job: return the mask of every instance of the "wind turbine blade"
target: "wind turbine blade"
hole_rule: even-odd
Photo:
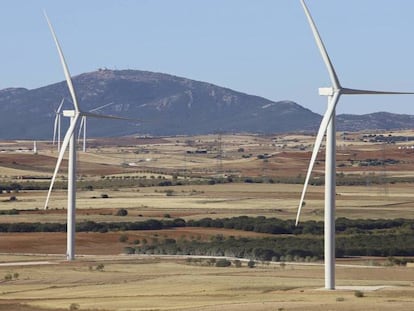
[[[60,151],[61,139],[61,114],[58,114],[58,138],[57,136],[58,142],[58,151]]]
[[[402,92],[386,91],[382,91],[364,90],[356,89],[342,88],[341,91],[342,94],[353,95],[405,95],[414,94],[414,92]]]
[[[57,134],[58,120],[59,115],[57,113],[54,120],[54,126],[53,139],[53,143],[51,144],[55,145],[56,137]]]
[[[84,117],[85,119],[84,118],[83,134],[83,149],[82,147],[83,152],[86,152],[86,135],[87,125],[87,121],[86,117]]]
[[[86,122],[86,117],[84,116],[82,116],[79,127],[78,132],[78,138],[77,140],[79,141],[81,136],[82,130],[82,129],[84,126],[85,120]]]
[[[64,97],[61,101],[61,102],[56,111],[56,114],[59,114],[60,113],[64,102]]]
[[[323,139],[332,116],[335,109],[340,96],[340,92],[335,92],[321,122],[316,138],[312,154],[307,173],[299,204],[296,220],[296,227],[298,224],[301,211],[308,185],[313,168]]]
[[[55,112],[54,128],[53,139],[53,145],[55,145],[56,138],[57,132],[57,128],[59,124],[60,127],[60,114],[64,101],[64,97],[61,102]]]
[[[113,104],[115,103],[111,102],[110,103],[97,107],[91,110],[88,111],[90,112],[94,112],[104,108]]]
[[[50,197],[56,177],[60,167],[62,161],[64,156],[64,154],[69,143],[71,136],[72,136],[77,125],[80,114],[76,114],[74,118],[75,118],[73,122],[71,122],[71,124],[68,130],[65,135],[59,154],[55,168],[51,181],[46,200],[44,207],[44,209],[47,209]]]
[[[44,14],[48,24],[51,32],[58,51],[60,59],[64,72],[66,80],[73,102],[75,109],[76,113],[80,111],[75,92],[72,82],[70,73],[67,65],[61,48],[58,40],[55,33],[50,21],[45,11],[44,10]]]
[[[105,119],[123,120],[127,121],[138,122],[143,122],[142,120],[136,119],[127,118],[115,116],[109,115],[105,115],[81,111],[82,116]]]
[[[314,22],[309,10],[306,5],[304,0],[301,0],[301,3],[305,12],[315,40],[321,55],[326,66],[328,70],[330,78],[334,88],[336,89],[340,89],[341,87],[336,73],[330,59],[322,40],[320,36],[315,23]]]

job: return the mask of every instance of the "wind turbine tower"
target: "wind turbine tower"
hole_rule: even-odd
[[[337,75],[314,22],[304,0],[300,0],[318,48],[329,74],[332,86],[319,88],[319,95],[327,97],[328,101],[327,109],[322,119],[316,138],[302,193],[298,209],[296,221],[296,226],[298,223],[311,173],[325,134],[326,132],[325,183],[324,237],[325,282],[325,288],[331,290],[335,289],[335,208],[336,202],[335,198],[336,192],[336,181],[335,177],[336,173],[336,139],[335,116],[335,110],[338,102],[341,95],[369,95],[414,94],[411,92],[399,92],[375,91],[345,88],[341,86]]]
[[[67,65],[60,45],[53,28],[45,12],[45,16],[48,24],[57,49],[68,87],[72,100],[74,106],[74,110],[66,110],[62,112],[65,117],[70,117],[70,125],[64,137],[50,185],[44,207],[47,210],[54,183],[65,153],[67,147],[69,146],[68,167],[68,185],[67,230],[67,260],[75,260],[75,235],[76,213],[76,141],[74,133],[81,117],[91,117],[122,120],[139,121],[120,117],[101,115],[82,111],[79,106],[69,70]]]

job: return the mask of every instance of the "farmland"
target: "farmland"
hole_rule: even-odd
[[[0,297],[0,310],[67,310],[71,307],[86,310],[218,310],[224,307],[229,310],[365,310],[412,310],[414,269],[403,266],[391,266],[387,258],[341,258],[336,272],[339,286],[358,286],[353,289],[328,292],[318,290],[323,286],[323,268],[320,261],[302,265],[258,262],[253,270],[243,261],[240,267],[236,267],[233,259],[230,267],[216,267],[206,260],[189,261],[184,258],[165,258],[161,256],[140,254],[124,256],[125,247],[135,247],[135,242],[167,240],[209,242],[215,237],[246,239],[262,239],[272,237],[267,233],[222,228],[186,227],[159,230],[90,232],[78,232],[76,252],[81,256],[73,263],[63,262],[66,246],[65,232],[16,232],[0,233],[0,259],[2,263],[45,260],[50,264],[21,266],[0,266],[0,274],[5,276]],[[293,134],[271,136],[219,134],[193,137],[95,139],[90,141],[87,153],[78,152],[77,222],[107,223],[183,220],[187,222],[206,218],[221,219],[239,216],[276,218],[283,220],[294,220],[313,140],[311,135]],[[414,193],[412,189],[414,178],[413,151],[409,143],[412,131],[394,133],[340,133],[338,137],[337,178],[337,216],[352,219],[414,219]],[[9,141],[0,143],[0,213],[0,224],[36,223],[64,224],[66,220],[66,160],[61,171],[47,211],[43,207],[50,176],[55,164],[57,152],[50,142],[38,142],[38,154],[31,153],[32,142]],[[323,179],[324,157],[322,152],[318,158],[315,175],[308,190],[302,221],[323,221]],[[364,288],[362,299],[354,295],[357,288]],[[95,269],[102,263],[105,269]],[[121,217],[119,210],[127,211]]]

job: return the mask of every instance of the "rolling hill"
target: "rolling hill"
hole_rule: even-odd
[[[274,102],[262,97],[246,94],[207,83],[161,73],[133,70],[110,70],[104,69],[75,76],[73,80],[82,109],[87,111],[106,104],[113,103],[98,112],[108,114],[143,120],[142,123],[107,120],[88,119],[88,137],[136,135],[189,135],[222,132],[238,132],[271,133],[301,131],[316,131],[322,116],[288,100]],[[12,88],[0,90],[0,139],[52,139],[54,112],[62,99],[66,99],[63,109],[71,109],[72,105],[66,83],[64,81],[36,89]],[[381,113],[362,116],[344,115],[338,116],[338,127],[348,131],[377,128],[383,126],[392,129],[409,127],[414,117]]]

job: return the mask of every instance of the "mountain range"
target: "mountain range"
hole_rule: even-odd
[[[88,118],[88,137],[109,137],[131,135],[190,135],[220,132],[247,132],[264,134],[301,131],[312,132],[316,131],[321,120],[321,116],[289,100],[273,101],[257,96],[246,94],[212,84],[161,73],[135,70],[115,70],[101,69],[96,71],[75,76],[73,80],[81,110],[88,111],[103,105],[109,104],[95,113],[107,114],[141,120],[141,122],[106,120]],[[30,90],[23,88],[9,88],[0,90],[0,139],[51,139],[56,109],[63,98],[65,99],[63,110],[69,110],[73,107],[67,87],[66,81]],[[414,116],[381,112],[365,115],[352,115],[344,114],[338,116],[337,126],[339,130],[352,131],[380,129],[396,129],[411,128],[414,120]]]

